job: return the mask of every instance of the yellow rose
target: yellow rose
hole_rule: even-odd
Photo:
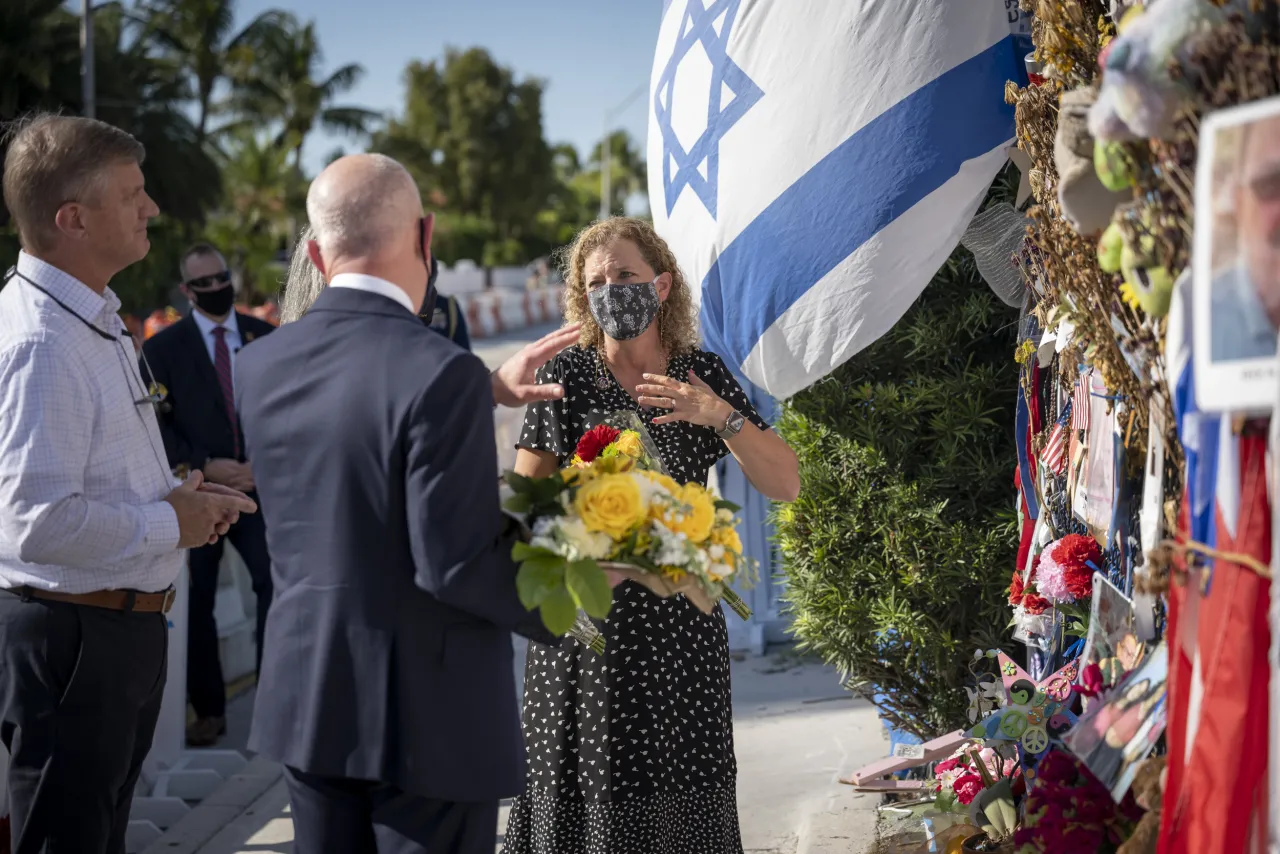
[[[693,543],[704,543],[711,533],[715,517],[714,503],[709,494],[698,484],[691,483],[679,488],[675,496],[682,506],[673,507],[663,517],[664,522],[671,531],[684,534]]]
[[[674,496],[678,496],[681,490],[680,485],[667,475],[654,471],[646,471],[642,474],[651,481],[661,486]]]
[[[639,487],[629,474],[603,474],[585,483],[577,492],[574,503],[576,512],[589,530],[607,533],[614,541],[622,538],[646,519],[646,509],[643,504]]]
[[[738,555],[742,554],[743,548],[740,538],[735,528],[731,527],[715,527],[711,533],[710,540],[712,544],[719,545],[725,548],[726,550]]]
[[[633,458],[637,459],[644,455],[644,449],[639,434],[633,431],[623,431],[614,443],[614,447],[618,453]]]

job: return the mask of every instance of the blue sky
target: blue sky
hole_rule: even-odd
[[[317,22],[327,70],[349,62],[360,62],[367,72],[348,100],[378,111],[399,111],[403,102],[402,70],[410,61],[442,58],[447,47],[485,47],[498,62],[512,68],[520,75],[544,79],[544,132],[550,143],[569,142],[585,154],[601,138],[605,114],[649,81],[662,8],[660,0],[273,0],[238,0],[238,14],[242,25],[267,8],[281,8]],[[627,130],[643,147],[647,120],[647,96],[634,100],[613,125]],[[359,143],[318,133],[308,141],[308,166],[313,170],[338,146],[353,150]]]

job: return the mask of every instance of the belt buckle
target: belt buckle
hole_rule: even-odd
[[[176,598],[176,588],[171,586],[164,591],[164,596],[162,604],[161,613],[166,614],[170,611]]]

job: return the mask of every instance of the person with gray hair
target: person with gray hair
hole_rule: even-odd
[[[559,386],[534,384],[536,369],[578,339],[573,325],[525,348],[491,376],[478,358],[425,327],[417,316],[430,299],[432,215],[424,214],[417,186],[399,163],[380,155],[353,155],[332,162],[312,183],[306,204],[313,233],[304,251],[328,287],[296,268],[284,292],[292,321],[243,352],[237,364],[237,403],[267,525],[275,597],[268,621],[249,749],[285,765],[298,854],[359,851],[493,854],[499,800],[524,788],[524,751],[512,678],[511,631],[553,643],[517,595],[511,551],[517,536],[500,511],[493,408],[562,397]]]
[[[148,253],[147,224],[159,211],[144,188],[142,145],[119,129],[91,119],[45,115],[17,124],[4,162],[3,194],[23,246],[0,301],[0,738],[11,756],[8,772],[12,846],[15,852],[55,851],[70,854],[123,854],[135,784],[152,743],[167,674],[168,619],[184,549],[215,542],[256,505],[237,490],[204,483],[198,471],[178,487],[165,455],[154,409],[165,393],[138,363],[109,280]]]
[[[307,252],[307,245],[315,239],[315,232],[308,224],[302,231],[292,251],[286,278],[279,297],[280,319],[282,324],[291,323],[301,318],[317,299],[326,286],[324,277],[311,261]]]

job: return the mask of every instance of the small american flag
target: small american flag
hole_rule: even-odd
[[[1072,430],[1088,430],[1090,425],[1090,374],[1082,374],[1076,381],[1072,402]]]
[[[1065,421],[1060,421],[1055,425],[1041,454],[1041,461],[1049,471],[1055,475],[1060,476],[1066,472],[1068,464],[1067,449],[1067,439],[1065,425]]]

